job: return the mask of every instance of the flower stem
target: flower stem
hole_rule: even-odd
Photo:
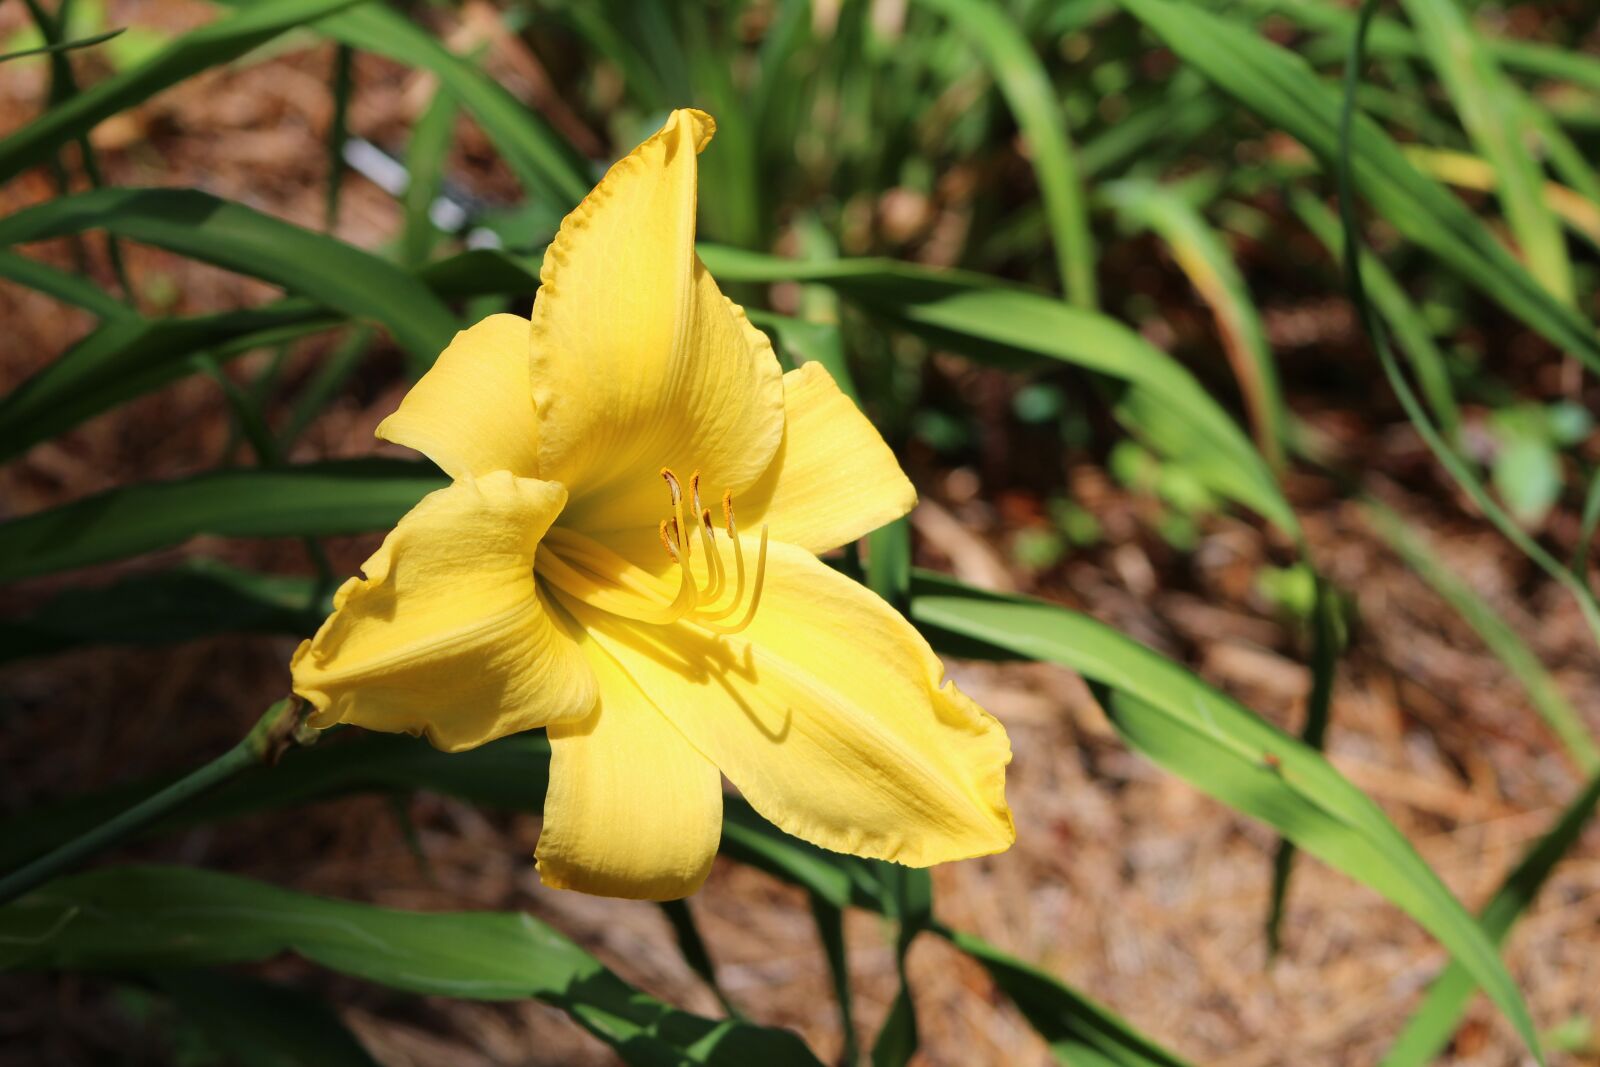
[[[97,827],[0,878],[0,906],[7,903],[82,862],[124,840],[176,808],[246,770],[275,759],[288,745],[295,743],[295,732],[300,720],[298,701],[283,699],[270,706],[244,738],[225,753]]]

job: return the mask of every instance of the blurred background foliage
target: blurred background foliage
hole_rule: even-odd
[[[1590,549],[1600,517],[1596,296],[1600,281],[1600,42],[1591,5],[1412,0],[1357,8],[1328,0],[733,0],[397,4],[366,0],[24,0],[0,9],[0,582],[0,798],[0,961],[7,1000],[0,1063],[857,1063],[1264,1064],[1594,1062],[1600,850],[1586,825],[1600,792],[1600,626]],[[684,104],[712,112],[720,131],[701,161],[701,257],[791,365],[822,360],[894,444],[924,497],[918,511],[838,561],[904,610],[1013,734],[1014,851],[932,874],[834,856],[784,837],[732,799],[718,869],[700,897],[659,909],[542,891],[530,869],[548,750],[536,735],[448,758],[406,738],[335,736],[271,765],[241,736],[285,687],[287,653],[325,614],[329,593],[440,473],[371,441],[371,429],[462,324],[531,304],[544,244],[605,166]],[[123,813],[223,750],[215,787],[125,827]],[[45,859],[77,840],[116,861],[81,874]]]

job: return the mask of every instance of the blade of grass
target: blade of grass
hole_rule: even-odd
[[[445,165],[453,139],[458,108],[453,98],[441,88],[435,94],[414,127],[407,151],[406,167],[409,179],[403,198],[405,221],[400,243],[400,264],[414,270],[430,258],[439,234],[430,212],[442,189]]]
[[[827,963],[838,1010],[842,1045],[838,1063],[843,1067],[856,1067],[860,1058],[859,1040],[855,1029],[852,988],[845,942],[842,909],[813,892],[809,892],[808,897],[819,940]]]
[[[147,319],[127,314],[110,319],[0,401],[0,460],[11,458],[37,443],[60,434],[92,415],[193,372],[195,354],[208,353],[218,360],[269,344],[272,340],[305,335],[336,325],[341,320],[305,300],[290,299],[256,309],[185,318]]]
[[[1522,141],[1528,104],[1519,88],[1508,79],[1454,0],[1400,0],[1416,29],[1416,37],[1474,144],[1495,169],[1497,193],[1512,231],[1535,277],[1558,299],[1569,304],[1573,301],[1571,269],[1561,228],[1543,196],[1544,174]]]
[[[1369,260],[1363,265],[1372,300],[1384,317],[1412,368],[1424,398],[1446,436],[1453,439],[1462,421],[1445,357],[1435,342],[1430,327],[1393,274],[1380,262]],[[1338,264],[1342,256],[1342,237],[1338,218],[1321,200],[1306,190],[1296,187],[1289,194],[1291,208]]]
[[[9,179],[28,167],[45,161],[58,147],[85,134],[102,120],[137,104],[200,71],[228,62],[286,31],[352,5],[359,0],[261,0],[233,16],[210,23],[173,41],[149,60],[111,77],[54,105],[35,120],[0,141],[0,182]]]
[[[1549,293],[1460,201],[1409,163],[1394,142],[1371,120],[1361,115],[1351,130],[1349,159],[1352,185],[1404,238],[1428,250],[1448,267],[1551,342],[1600,374],[1600,343],[1591,324]],[[1298,56],[1259,37],[1245,27],[1196,8],[1163,0],[1121,0],[1122,4],[1186,62],[1267,123],[1296,137],[1331,170],[1339,167],[1339,119],[1342,103],[1337,89],[1324,83]]]
[[[331,461],[281,469],[246,468],[221,470],[178,481],[150,483],[110,490],[51,510],[0,523],[0,583],[121,558],[176,545],[201,533],[232,537],[330,536],[389,528],[425,494],[447,483],[431,464],[397,460]]]
[[[1287,418],[1273,357],[1263,325],[1246,284],[1223,240],[1188,199],[1172,188],[1141,179],[1126,179],[1103,186],[1101,193],[1123,217],[1135,225],[1151,229],[1167,244],[1176,262],[1213,313],[1224,348],[1245,401],[1258,448],[1274,471],[1284,468]]]
[[[659,905],[673,929],[680,952],[690,967],[714,994],[729,1018],[738,1019],[743,1018],[715,977],[715,967],[687,900],[668,900]]]
[[[95,644],[149,645],[180,642],[223,633],[249,632],[302,636],[312,633],[330,608],[317,600],[317,583],[307,578],[270,576],[243,570],[204,557],[190,559],[173,569],[133,575],[103,587],[66,589],[26,616],[0,620],[0,663]]]
[[[174,812],[158,829],[169,830],[365,791],[400,792],[429,789],[493,808],[538,813],[548,780],[549,743],[541,733],[508,737],[465,753],[445,754],[409,737],[365,736],[342,743],[338,738],[296,753],[294,761],[244,774],[207,797],[205,803]],[[1104,1063],[1125,1067],[1174,1067],[1182,1063],[1094,1001],[1029,966],[1018,981],[1009,981],[995,965],[1010,958],[972,935],[962,934],[964,950],[975,953],[1051,1044],[1058,1059],[1075,1065]],[[826,851],[786,835],[756,815],[741,798],[728,797],[721,850],[726,856],[802,888],[834,912],[853,905],[886,915],[894,910],[884,864]],[[0,826],[0,867],[16,864],[98,823],[161,786],[159,782],[138,784],[76,798],[55,809],[32,813]]]
[[[411,358],[413,368],[419,375],[448,343],[458,325],[453,315],[421,281],[382,259],[330,237],[305,230],[236,203],[218,199],[197,190],[117,188],[99,190],[26,208],[0,221],[0,247],[98,228],[268,281],[357,319],[373,319],[385,326]]]
[[[1600,799],[1600,775],[1595,775],[1562,814],[1555,826],[1539,839],[1500,886],[1479,917],[1486,934],[1497,944],[1502,943],[1517,919],[1528,909],[1557,863],[1576,846]],[[1381,1067],[1420,1067],[1435,1060],[1456,1029],[1476,986],[1472,977],[1453,961],[1430,987],[1421,1005],[1381,1062]]]
[[[203,966],[262,961],[290,952],[335,971],[412,993],[485,1001],[537,999],[561,1008],[630,1064],[711,1064],[736,1067],[757,1063],[779,1067],[821,1067],[795,1034],[729,1020],[715,1022],[677,1010],[629,986],[582,949],[526,913],[466,912],[409,912],[301,894],[237,876],[180,867],[128,866],[105,869],[59,881],[0,911],[0,962],[12,969],[118,970],[130,966]]]
[[[1515,630],[1495,609],[1438,560],[1434,551],[1395,512],[1372,498],[1364,504],[1363,514],[1369,524],[1424,582],[1470,625],[1493,654],[1521,684],[1538,714],[1563,746],[1576,767],[1587,776],[1600,771],[1600,748],[1579,715],[1565,697],[1554,679]]]
[[[1054,245],[1062,291],[1071,304],[1091,310],[1097,303],[1094,269],[1096,259],[1083,181],[1068,135],[1068,124],[1043,65],[1004,7],[973,0],[922,0],[926,5],[939,11],[979,50],[1027,140]]]
[[[1238,811],[1267,823],[1306,851],[1381,893],[1434,935],[1477,978],[1533,1054],[1543,1063],[1536,1033],[1520,993],[1484,933],[1378,807],[1309,746],[1288,735],[1169,660],[1093,619],[1057,606],[1023,598],[981,593],[937,576],[920,576],[914,581],[911,617],[939,648],[945,634],[999,653],[1065,665],[1084,675],[1123,740],[1148,758]]]
[[[50,43],[41,46],[0,54],[0,63],[30,56],[59,53],[87,48],[103,43],[125,33],[125,28],[117,28],[108,31],[75,40]]]
[[[331,234],[336,230],[339,216],[342,183],[345,165],[343,155],[348,136],[348,111],[354,87],[353,76],[355,50],[344,44],[335,44],[331,88],[333,114],[330,121],[327,143],[327,162],[328,172],[324,206],[325,230]]]
[[[78,275],[71,274],[29,257],[10,251],[0,251],[0,277],[47,294],[68,304],[85,309],[105,319],[126,317],[134,314],[133,309],[115,299],[94,283]]]

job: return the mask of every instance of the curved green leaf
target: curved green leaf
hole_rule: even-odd
[[[1577,844],[1600,799],[1600,775],[1596,775],[1567,807],[1554,827],[1539,839],[1500,886],[1479,917],[1486,934],[1498,945],[1533,900],[1559,861]],[[1423,1002],[1381,1062],[1381,1067],[1422,1067],[1436,1058],[1455,1031],[1477,984],[1461,965],[1453,961],[1431,986]]]
[[[1461,202],[1439,184],[1421,174],[1380,127],[1365,116],[1358,116],[1353,132],[1352,172],[1358,191],[1387,222],[1556,345],[1600,373],[1600,343],[1591,324],[1545,289]],[[1338,157],[1340,97],[1337,87],[1324,83],[1299,56],[1274,44],[1241,25],[1195,7],[1166,0],[1119,0],[1123,6],[1173,49],[1180,58],[1265,121],[1297,138],[1333,171]]]
[[[1077,365],[1125,385],[1114,407],[1122,423],[1157,451],[1178,459],[1211,489],[1255,511],[1298,539],[1299,525],[1266,463],[1235,424],[1184,367],[1115,320],[1031,291],[1009,287],[984,276],[957,271],[937,271],[888,260],[864,259],[797,261],[701,244],[700,257],[720,280],[753,282],[806,281],[829,286],[879,319],[977,359],[1014,365],[1056,360]]]
[[[98,228],[277,284],[322,306],[386,326],[420,369],[431,364],[459,327],[454,316],[421,281],[388,262],[345,243],[196,190],[107,188],[38,204],[0,220],[0,247]]]
[[[182,480],[144,484],[114,489],[53,509],[0,524],[0,583],[121,558],[175,545],[201,534],[236,537],[327,536],[388,529],[425,494],[447,483],[431,464],[397,460],[369,459],[331,462],[276,469],[246,468],[217,471]]]
[[[210,23],[171,42],[152,58],[55,104],[32,122],[0,141],[0,181],[5,181],[31,166],[46,161],[57,148],[88,131],[105,118],[136,105],[197,72],[231,61],[289,29],[351,6],[359,0],[259,0],[238,14]]]
[[[1311,747],[1275,727],[1171,661],[1087,616],[1041,601],[982,593],[936,576],[923,575],[913,589],[912,618],[922,626],[1011,655],[1065,665],[1085,676],[1121,737],[1154,762],[1239,811],[1271,825],[1296,845],[1384,895],[1432,933],[1484,988],[1537,1056],[1538,1041],[1525,1003],[1487,936],[1382,812]]]
[[[438,77],[441,85],[471,114],[513,171],[528,188],[548,198],[564,212],[577,204],[595,182],[590,165],[535,111],[520,102],[503,87],[483,73],[473,61],[448,51],[428,29],[382,4],[367,3],[320,20],[314,29],[355,49],[382,55],[409,67],[427,70]],[[236,6],[246,7],[246,0],[224,0]]]
[[[291,952],[333,970],[407,992],[476,1000],[515,1000],[532,996],[563,1009],[631,1064],[820,1065],[796,1035],[731,1020],[716,1022],[678,1010],[632,988],[578,946],[526,913],[466,912],[424,913],[402,911],[302,894],[236,876],[180,867],[126,866],[100,870],[54,882],[0,910],[0,967],[12,970],[57,969],[99,971],[152,967],[189,967],[260,961]]]
[[[149,830],[157,832],[311,802],[358,791],[408,792],[424,788],[502,810],[540,812],[548,780],[549,745],[541,733],[508,737],[464,753],[446,754],[410,737],[376,735],[350,739],[331,738],[274,766],[253,768]],[[973,936],[934,925],[935,930],[975,956],[1047,1040],[1058,1059],[1075,1067],[1181,1067],[1184,1061],[1161,1048],[1090,998]],[[855,906],[888,916],[901,913],[885,864],[827,851],[786,835],[761,818],[741,797],[726,797],[721,854],[803,888],[811,894],[825,940],[840,909]],[[0,869],[11,869],[100,823],[168,783],[161,780],[112,789],[0,824]]]
[[[1175,260],[1206,304],[1210,307],[1254,427],[1256,442],[1272,467],[1280,469],[1284,461],[1288,420],[1274,361],[1264,327],[1245,281],[1222,239],[1190,201],[1172,188],[1144,179],[1124,179],[1106,185],[1101,192],[1111,205],[1133,224],[1153,230],[1168,246]]]
[[[128,314],[110,319],[0,401],[0,462],[13,457],[34,444],[64,432],[89,417],[194,371],[193,358],[201,352],[214,352],[224,357],[328,328],[341,320],[309,301],[293,298],[254,309],[191,317],[150,319]]]
[[[1004,7],[979,0],[922,0],[942,13],[980,50],[1027,140],[1058,262],[1063,292],[1073,305],[1091,309],[1097,304],[1094,268],[1096,259],[1082,178],[1067,132],[1067,121],[1045,68]]]

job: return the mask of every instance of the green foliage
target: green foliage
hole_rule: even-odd
[[[1287,551],[1256,576],[1261,600],[1304,632],[1314,683],[1302,738],[1288,736],[1175,663],[1089,618],[1042,602],[984,594],[914,570],[910,524],[888,525],[842,564],[907,613],[943,653],[1049,660],[1083,674],[1126,746],[1280,834],[1267,930],[1275,946],[1296,846],[1382,894],[1428,929],[1454,956],[1384,1064],[1411,1067],[1437,1055],[1480,986],[1536,1051],[1533,1024],[1495,949],[1581,834],[1600,795],[1600,748],[1529,645],[1391,512],[1369,510],[1374,528],[1504,662],[1588,783],[1474,921],[1382,813],[1320,755],[1346,624],[1346,601],[1316,568],[1282,481],[1326,453],[1288,411],[1250,246],[1292,242],[1295,217],[1337,262],[1358,247],[1327,206],[1336,173],[1363,202],[1372,234],[1401,240],[1350,272],[1357,309],[1404,415],[1482,515],[1576,600],[1600,637],[1587,555],[1600,519],[1589,410],[1498,381],[1503,353],[1469,350],[1481,295],[1585,369],[1600,373],[1591,249],[1565,237],[1600,230],[1600,181],[1591,165],[1600,59],[1506,36],[1458,0],[1402,0],[1363,55],[1357,14],[1310,0],[1125,0],[1054,5],[933,0],[896,8],[847,0],[825,21],[803,0],[706,6],[547,0],[502,16],[564,79],[558,89],[619,146],[676,105],[706,106],[720,125],[703,165],[703,259],[792,366],[818,360],[899,446],[911,438],[949,459],[982,447],[961,402],[922,402],[930,352],[1029,376],[1001,407],[1061,452],[1088,451],[1158,511],[1157,533],[1186,552],[1222,511],[1244,511]],[[281,458],[375,354],[398,349],[415,378],[472,317],[526,303],[538,289],[539,251],[610,160],[588,156],[411,9],[349,0],[225,0],[218,19],[173,39],[112,27],[89,0],[52,12],[28,0],[36,28],[7,42],[0,60],[49,66],[49,106],[0,141],[0,182],[45,165],[60,196],[0,218],[0,278],[94,315],[96,326],[0,399],[0,460],[11,461],[120,405],[200,371],[226,393],[260,463],[134,484],[0,522],[0,584],[171,550],[198,536],[307,539],[384,530],[445,479],[428,463],[379,459],[282,465]],[[193,869],[115,866],[52,882],[0,910],[0,969],[88,970],[131,983],[128,1004],[169,1005],[207,1053],[243,1063],[370,1063],[331,1009],[302,989],[211,968],[291,954],[405,993],[480,999],[539,998],[563,1008],[629,1063],[816,1063],[796,1037],[738,1019],[703,1020],[641,993],[556,932],[523,914],[396,912]],[[201,72],[315,40],[334,44],[325,233],[195,189],[105,188],[90,131]],[[255,757],[173,782],[134,783],[19,816],[0,829],[0,878],[66,848],[75,864],[105,844],[353,793],[441,792],[487,808],[538,813],[548,775],[548,745],[531,734],[448,757],[404,738],[336,739],[266,767]],[[920,1046],[906,957],[917,936],[939,936],[978,962],[1064,1064],[1175,1067],[1185,1061],[1033,964],[935,920],[928,875],[827,852],[783,835],[730,796],[721,853],[806,891],[839,1003],[846,1064],[860,1061],[843,931],[846,908],[889,919],[900,987],[869,1052],[874,1065],[907,1064]],[[170,644],[228,632],[305,637],[327,612],[331,576],[268,575],[193,556],[90,584],[71,584],[0,620],[0,661],[103,643]],[[379,55],[438,82],[405,152],[404,224],[394,248],[360,249],[333,236],[358,52]],[[122,301],[89,279],[86,235],[103,232],[119,279],[121,240],[150,245],[276,286],[283,295],[254,307],[171,316],[122,281]],[[465,205],[460,233],[436,225],[459,117],[474,123],[524,191],[520,202]],[[1040,573],[1107,536],[1093,513],[1054,485],[1008,546],[1019,568]],[[1133,261],[1192,286],[1216,323],[1203,342],[1221,361],[1164,351],[1144,287],[1113,274]],[[686,960],[718,993],[709,945],[683,903],[666,909]],[[297,385],[277,373],[292,341],[329,331],[339,340]],[[247,386],[226,376],[230,359],[276,348],[272,369]],[[1581,500],[1572,564],[1563,566],[1546,541]],[[65,237],[77,269],[48,265],[23,245]],[[73,54],[113,72],[80,89]],[[1157,78],[1151,40],[1172,50],[1179,69]],[[1347,93],[1327,76],[1353,43]],[[1305,146],[1309,159],[1275,147],[1279,133]],[[504,248],[463,247],[468,229]],[[1464,201],[1445,182],[1490,194]],[[890,205],[912,205],[902,233]],[[1337,472],[1353,497],[1360,470]]]

